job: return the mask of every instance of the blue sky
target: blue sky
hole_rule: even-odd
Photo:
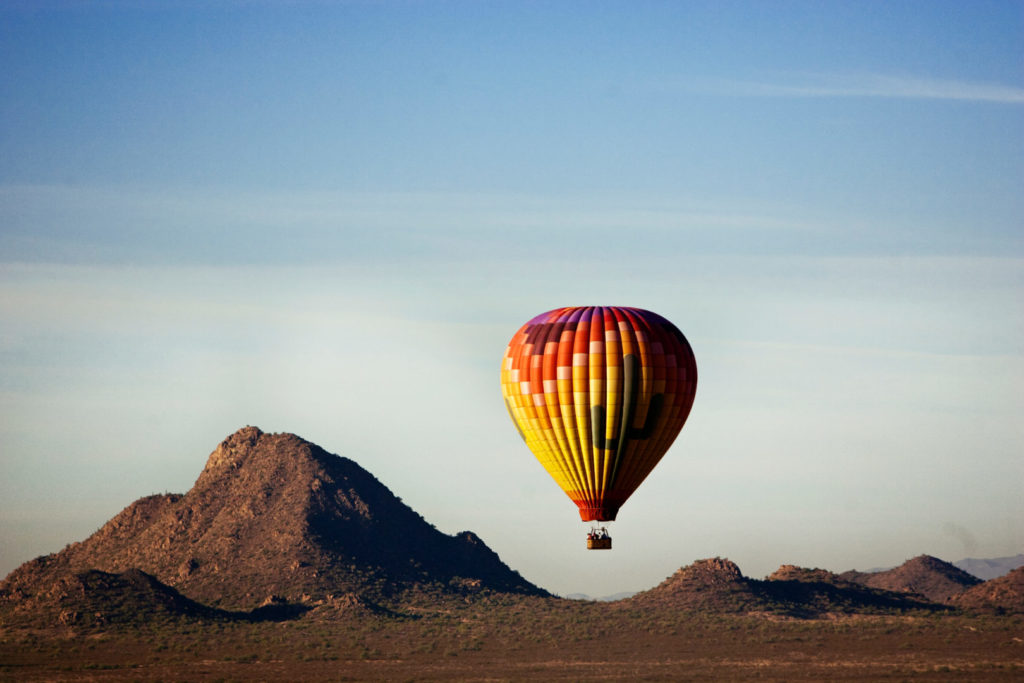
[[[765,3],[223,2],[7,2],[0,13],[0,387],[0,573],[88,534],[132,500],[152,492],[188,490],[215,444],[243,424],[296,433],[359,462],[445,532],[472,529],[524,576],[556,592],[608,593],[646,588],[695,558],[722,555],[759,577],[785,562],[840,570],[895,564],[922,552],[948,559],[1016,554],[1024,545],[1024,426],[1024,29],[1020,2]],[[613,553],[585,553],[575,510],[523,446],[502,407],[497,371],[506,342],[523,322],[545,309],[578,304],[631,305],[653,309],[677,323],[694,346],[701,375],[694,411],[676,444],[622,512]]]

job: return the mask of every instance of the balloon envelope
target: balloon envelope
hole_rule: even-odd
[[[619,508],[649,474],[678,435],[693,405],[697,376],[695,357],[685,337],[669,320],[647,310],[625,307],[570,307],[551,310],[528,321],[508,343],[501,369],[501,384],[506,406],[524,441],[543,466],[578,507],[583,521],[614,521]]]

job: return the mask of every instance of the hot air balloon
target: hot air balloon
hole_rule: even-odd
[[[692,350],[684,335],[669,321],[655,313],[634,307],[561,307],[536,316],[520,328],[507,346],[501,368],[501,385],[506,407],[524,442],[578,508],[583,522],[613,522],[620,508],[662,458],[684,425],[694,400],[697,378],[696,364]],[[604,528],[593,528],[587,540],[590,548],[611,548],[611,540]]]

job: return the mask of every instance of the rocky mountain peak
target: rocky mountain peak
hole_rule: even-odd
[[[752,607],[757,600],[749,581],[744,578],[738,566],[730,560],[717,557],[697,561],[678,570],[653,589],[638,594],[632,598],[632,602],[657,606],[671,605],[678,608],[720,611],[741,611]]]
[[[673,578],[681,580],[699,580],[712,583],[729,583],[743,580],[742,573],[737,565],[728,559],[718,557],[699,560],[688,566],[680,569]]]
[[[510,569],[471,531],[450,537],[438,531],[353,460],[336,456],[293,434],[268,434],[250,425],[227,437],[210,455],[194,487],[186,493],[144,497],[129,506],[89,538],[40,561],[23,576],[34,576],[43,570],[123,572],[138,568],[190,597],[218,607],[252,609],[273,595],[292,602],[307,602],[346,592],[382,599],[403,590],[433,586],[436,590],[457,592],[491,590],[533,594],[545,593]]]
[[[196,483],[196,487],[207,486],[216,481],[226,474],[238,468],[257,447],[260,439],[264,434],[258,427],[245,426],[223,440],[210,455],[202,472]]]

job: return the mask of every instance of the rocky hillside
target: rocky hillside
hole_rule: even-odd
[[[736,612],[757,610],[765,607],[753,588],[750,580],[743,576],[738,566],[730,560],[722,558],[710,558],[697,561],[678,570],[653,589],[639,593],[624,602],[651,608],[670,606],[677,609],[690,610]]]
[[[744,577],[735,563],[723,558],[713,558],[698,561],[679,570],[655,588],[637,595],[621,603],[651,609],[668,608],[693,611],[728,613],[770,612],[802,617],[809,617],[833,613],[850,613],[863,610],[935,610],[944,608],[920,598],[867,587],[847,581],[826,570],[802,568],[786,564],[763,581]]]
[[[213,451],[194,486],[187,493],[147,496],[130,505],[86,540],[20,566],[0,584],[0,626],[92,628],[157,622],[172,619],[283,619],[308,615],[314,619],[345,622],[369,616],[421,613],[425,605],[438,610],[475,594],[492,604],[519,605],[510,614],[545,602],[546,592],[522,578],[470,531],[450,536],[436,530],[354,461],[331,454],[293,434],[267,434],[248,426],[227,438]],[[637,609],[645,613],[773,613],[805,618],[841,613],[963,609],[969,611],[1024,612],[1024,568],[985,583],[940,560],[922,555],[895,569],[873,573],[849,572],[842,574],[785,565],[764,580],[746,578],[734,563],[724,558],[704,559],[682,568],[653,589],[609,604],[610,610]]]
[[[380,602],[409,589],[461,593],[489,590],[525,594],[547,594],[502,563],[498,556],[470,531],[450,537],[436,530],[357,463],[332,454],[292,434],[267,434],[248,426],[229,436],[213,451],[193,488],[185,494],[149,496],[134,502],[85,541],[68,546],[64,551],[29,562],[13,572],[1,587],[8,593],[28,594],[66,575],[92,570],[114,573],[140,569],[198,602],[226,609],[251,609],[272,600],[310,604],[353,593]]]
[[[839,575],[841,579],[874,588],[903,593],[915,593],[933,602],[948,603],[955,596],[980,583],[981,580],[949,563],[928,555],[921,555],[907,561],[898,567],[889,570],[869,573],[853,571],[849,571]]]
[[[174,621],[184,618],[199,618],[206,619],[231,618],[229,614],[194,602],[140,570],[132,569],[123,573],[115,574],[94,570],[76,573],[62,573],[55,575],[52,583],[12,586],[0,596],[4,626],[61,626],[71,628],[101,628],[114,625],[126,626]]]
[[[1024,565],[1002,576],[979,584],[954,597],[951,602],[956,606],[965,610],[1001,613],[1024,614]]]

